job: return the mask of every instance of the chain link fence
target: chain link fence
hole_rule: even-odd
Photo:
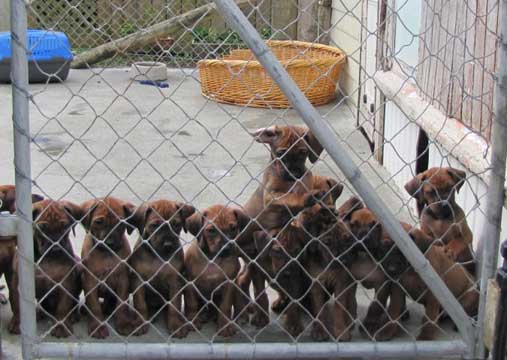
[[[1,184],[16,182],[16,187],[0,186],[1,210],[17,214],[17,253],[11,239],[4,272],[11,306],[7,331],[20,335],[24,358],[232,358],[421,357],[436,356],[484,358],[483,333],[487,282],[496,267],[502,217],[506,152],[504,140],[505,91],[500,84],[506,54],[501,39],[505,1],[275,0],[160,1],[12,0],[11,86],[0,84],[0,98],[10,99],[12,90],[14,130],[7,124],[0,125],[0,143],[7,163],[14,157],[16,167],[2,165]],[[41,31],[26,33],[27,26]]]

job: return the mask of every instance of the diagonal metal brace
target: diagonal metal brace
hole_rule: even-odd
[[[242,38],[271,77],[288,99],[291,104],[308,126],[366,204],[374,213],[410,263],[432,292],[455,323],[464,341],[469,347],[469,354],[473,354],[474,348],[474,328],[471,320],[457,300],[421,252],[401,226],[399,222],[392,213],[388,210],[367,179],[350,157],[338,138],[334,133],[332,129],[307,99],[287,72],[277,59],[239,8],[232,0],[214,0],[221,14],[227,22]]]

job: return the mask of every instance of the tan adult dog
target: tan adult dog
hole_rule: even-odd
[[[472,246],[473,234],[467,223],[465,214],[455,199],[455,193],[459,191],[463,185],[466,177],[466,172],[452,168],[441,168],[433,167],[419,174],[406,184],[405,188],[410,195],[416,199],[421,223],[421,229],[430,236],[443,242],[447,254],[455,261],[469,264],[468,269],[472,270],[474,266],[470,263],[474,260]]]
[[[312,190],[313,180],[312,173],[306,167],[306,160],[310,159],[312,163],[316,162],[323,149],[317,139],[308,128],[300,126],[275,126],[260,128],[251,134],[259,142],[270,146],[270,162],[263,175],[262,182],[244,206],[245,213],[255,221],[242,233],[237,242],[247,264],[238,281],[244,295],[249,295],[249,283],[253,280],[255,301],[257,305],[255,314],[251,323],[262,328],[269,322],[268,300],[265,290],[265,281],[256,265],[250,262],[256,255],[256,250],[253,239],[253,232],[261,230],[279,229],[292,220],[294,216],[306,206],[311,206],[323,196],[323,192],[318,190]],[[239,312],[244,316],[246,307],[245,303],[238,304]]]
[[[186,275],[189,282],[185,290],[185,310],[187,319],[192,322],[195,329],[200,329],[206,315],[217,316],[217,334],[226,337],[232,336],[237,331],[232,321],[232,313],[236,291],[235,280],[240,268],[239,260],[234,242],[238,235],[248,224],[249,219],[241,210],[220,205],[215,205],[195,213],[186,220],[186,229],[196,237],[185,253],[185,265]]]
[[[189,328],[184,325],[184,319],[181,313],[184,279],[182,274],[184,270],[184,254],[179,235],[183,229],[186,233],[185,220],[195,212],[194,206],[168,200],[156,200],[143,205],[136,211],[135,224],[138,228],[141,235],[135,246],[129,262],[134,271],[131,275],[131,284],[135,308],[146,323],[139,330],[139,334],[148,332],[149,310],[156,313],[167,306],[167,326],[170,335],[181,339],[188,334]],[[150,285],[142,285],[146,281]]]
[[[82,248],[83,280],[82,280],[87,306],[89,312],[88,331],[89,335],[96,338],[105,338],[110,334],[105,321],[105,313],[114,311],[115,329],[120,335],[129,335],[141,325],[131,321],[129,315],[129,308],[127,304],[129,293],[129,270],[127,264],[123,262],[131,255],[131,249],[124,231],[132,232],[134,228],[125,222],[134,217],[135,205],[113,197],[88,200],[81,205],[84,216],[82,223],[87,231]],[[103,306],[99,303],[99,298],[103,298]],[[104,281],[104,284],[99,284],[99,281]]]
[[[33,205],[34,235],[36,270],[35,275],[36,297],[40,302],[42,315],[48,315],[56,322],[50,334],[56,337],[66,337],[73,334],[73,323],[79,310],[79,295],[81,291],[81,270],[78,259],[75,255],[69,236],[82,216],[82,212],[79,206],[67,201],[42,200]],[[12,285],[14,289],[12,296],[13,317],[9,325],[9,332],[18,334],[20,317],[19,308],[19,295],[17,289],[19,281],[18,270],[18,256],[16,255],[13,262],[14,273],[12,279]]]

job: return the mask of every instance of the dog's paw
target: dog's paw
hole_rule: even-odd
[[[173,330],[175,331],[170,331],[173,337],[180,339],[187,337],[189,333],[192,329],[190,325],[183,325]]]
[[[335,327],[334,330],[334,337],[337,341],[342,342],[346,342],[350,341],[352,337],[351,332],[349,329],[339,328],[341,327]]]
[[[390,323],[380,330],[375,334],[374,339],[377,341],[388,341],[392,339],[396,334],[398,330],[398,325],[395,323]]]
[[[134,335],[137,329],[137,326],[132,322],[125,321],[121,321],[116,323],[115,328],[116,332],[121,335],[124,336]]]
[[[201,330],[203,326],[203,322],[199,319],[197,319],[193,321],[191,326],[193,331]]]
[[[288,321],[286,324],[286,328],[290,335],[294,337],[296,337],[303,332],[304,328],[302,323],[300,322],[302,321]]]
[[[101,325],[96,322],[92,322],[88,327],[88,333],[91,337],[99,339],[103,339],[108,337],[109,335],[109,331],[106,325],[104,324]]]
[[[417,337],[417,341],[430,341],[435,339],[436,334],[439,328],[431,324],[427,324],[425,325],[424,325],[420,333]]]
[[[279,314],[280,313],[286,308],[289,302],[288,299],[280,296],[272,303],[271,310],[274,312]]]
[[[241,314],[236,317],[235,318],[235,322],[239,324],[240,325],[245,325],[249,323],[249,317],[248,313],[245,312],[247,311],[243,311]]]
[[[360,326],[360,332],[368,336],[373,336],[375,333],[381,326],[380,322],[374,319],[367,318],[362,321],[362,326]]]
[[[186,323],[180,319],[176,319],[171,321],[168,323],[168,331],[171,336],[177,338],[182,339],[180,338],[185,338],[192,329],[191,325]]]
[[[263,311],[259,310],[257,310],[252,318],[251,324],[258,328],[262,328],[268,325],[269,323],[269,315],[265,314]]]
[[[224,327],[218,327],[218,335],[224,337],[230,337],[234,335],[237,331],[236,327],[232,324],[230,324]]]
[[[447,256],[447,257],[453,261],[456,261],[458,256],[458,255],[455,250],[451,247],[447,246],[444,247],[444,252]]]
[[[8,327],[8,331],[12,334],[20,334],[20,323],[19,318],[13,317],[9,323]]]
[[[62,325],[58,325],[53,328],[51,332],[51,335],[57,338],[65,338],[71,336],[73,333],[72,328],[68,328],[69,325],[67,324],[66,323],[67,327]]]
[[[328,339],[329,335],[323,325],[319,323],[314,323],[312,328],[311,335],[312,339],[316,341],[324,341]]]

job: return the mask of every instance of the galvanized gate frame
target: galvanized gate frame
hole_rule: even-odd
[[[73,358],[140,358],[211,359],[230,358],[241,359],[277,357],[283,359],[304,358],[323,358],[341,356],[353,357],[372,356],[379,357],[440,356],[483,357],[482,326],[479,321],[478,331],[457,301],[390,211],[383,205],[381,200],[360,170],[352,161],[345,149],[324,120],[306,98],[268,48],[252,25],[232,0],[213,0],[229,25],[239,34],[287,97],[293,106],[327,151],[368,206],[377,216],[408,260],[438,299],[457,326],[463,340],[420,342],[401,342],[379,343],[374,342],[346,343],[258,343],[236,344],[214,343],[163,343],[159,344],[119,343],[69,343],[39,342],[36,330],[35,296],[31,204],[31,179],[29,109],[28,69],[26,41],[27,21],[26,4],[24,0],[11,0],[12,60],[12,84],[16,185],[18,251],[20,255],[20,281],[22,349],[24,359],[44,357]],[[491,277],[496,266],[495,259],[499,241],[499,226],[504,197],[505,165],[507,154],[507,53],[507,0],[502,0],[500,46],[492,145],[493,149],[492,173],[488,198],[488,223],[484,230],[483,243],[481,289],[482,300],[485,295],[485,282]],[[481,301],[480,315],[484,313],[485,300]],[[12,217],[1,220],[6,224],[12,224]]]

